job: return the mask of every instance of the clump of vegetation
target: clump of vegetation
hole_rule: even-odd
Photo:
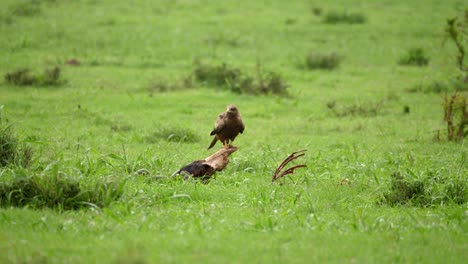
[[[308,69],[323,69],[330,70],[334,69],[338,67],[340,63],[342,58],[337,54],[334,52],[326,54],[321,54],[311,53],[306,57],[305,64]]]
[[[451,201],[457,204],[463,204],[465,203],[468,196],[467,195],[467,188],[466,183],[462,180],[455,180],[446,184],[444,190],[445,196],[445,200]]]
[[[466,180],[454,177],[442,178],[438,176],[434,177],[431,173],[425,178],[416,180],[403,173],[398,171],[391,174],[390,189],[384,194],[380,202],[391,206],[408,205],[423,207],[438,205],[449,203],[464,204],[466,201],[467,195]]]
[[[13,134],[10,127],[3,127],[0,131],[0,166],[2,167],[14,162],[15,161],[18,150],[18,141],[17,139]]]
[[[243,78],[242,73],[240,69],[228,66],[225,62],[220,65],[215,66],[199,63],[201,62],[196,62],[194,71],[194,75],[198,81],[204,82],[211,85],[215,85],[220,86],[232,84],[241,82]]]
[[[148,85],[148,89],[147,89],[150,93],[151,94],[165,92],[170,91],[177,90],[176,87],[164,81],[158,80],[159,81],[152,82]]]
[[[19,165],[25,168],[29,166],[32,160],[33,154],[33,150],[30,146],[24,145],[23,146],[20,150],[17,160]]]
[[[29,69],[19,69],[14,71],[10,72],[5,75],[5,80],[9,83],[13,85],[20,86],[26,86],[33,85],[37,82],[37,78],[31,73]]]
[[[125,121],[121,119],[113,118],[113,119],[106,117],[105,113],[101,112],[91,111],[86,108],[81,106],[82,105],[78,105],[78,111],[77,113],[79,117],[87,119],[87,120],[92,122],[96,125],[101,126],[108,126],[112,131],[117,132],[127,132],[132,130],[134,128],[129,124],[125,123]]]
[[[457,49],[456,59],[456,63],[459,73],[454,79],[446,81],[435,81],[426,85],[420,84],[409,89],[409,92],[440,93],[458,91],[468,91],[468,66],[465,65],[465,54],[468,32],[468,10],[465,10],[465,14],[454,18],[448,19],[445,30],[447,38],[451,40],[455,45]],[[428,58],[421,49],[413,49],[404,57],[400,59],[400,64],[424,66],[428,64],[429,60]]]
[[[243,72],[238,68],[229,66],[225,63],[218,65],[205,64],[197,61],[192,74],[174,83],[159,80],[150,84],[147,89],[150,93],[151,97],[155,93],[166,92],[189,89],[196,87],[194,80],[208,85],[223,89],[228,89],[232,92],[242,94],[249,94],[253,95],[266,94],[272,94],[287,95],[287,85],[279,73],[272,72],[264,72],[258,63],[256,73],[253,77]]]
[[[426,85],[420,84],[408,90],[412,92],[438,93],[460,91],[468,91],[468,67],[465,60],[468,31],[468,10],[466,10],[464,14],[454,18],[448,19],[445,30],[447,38],[451,40],[455,45],[457,49],[456,60],[456,65],[458,69],[458,72],[455,78],[447,81],[435,81]],[[418,55],[414,55],[415,58]]]
[[[359,104],[353,104],[345,106],[338,106],[336,101],[331,101],[326,104],[327,108],[332,111],[333,114],[338,117],[353,116],[376,116],[380,113],[382,109],[384,104],[384,100],[381,100],[375,103]]]
[[[118,200],[122,196],[126,181],[122,180],[100,180],[93,185],[86,189],[82,191],[82,195],[80,195],[80,200],[75,201],[76,206],[74,208],[80,208],[84,207],[89,206],[89,204],[97,206],[102,208],[109,206],[113,202]]]
[[[447,36],[451,39],[457,48],[458,53],[456,56],[457,66],[461,73],[461,78],[466,84],[468,81],[468,66],[465,65],[465,46],[467,42],[466,39],[468,35],[468,10],[465,10],[464,15],[450,19],[447,20],[446,31]]]
[[[238,68],[231,67],[224,63],[220,65],[216,66],[204,64],[198,62],[195,64],[194,75],[196,80],[211,85],[229,89],[230,91],[241,94],[245,93],[254,95],[265,94],[270,94],[287,95],[287,85],[279,73],[269,72],[265,73],[262,69],[261,65],[257,64],[256,74],[252,77],[244,73]]]
[[[19,1],[14,1],[14,3],[10,5],[5,8],[6,12],[4,14],[0,14],[0,21],[1,21],[7,24],[11,24],[15,18],[26,17],[33,17],[41,14],[41,4],[47,1],[52,2],[56,0],[17,0]]]
[[[191,89],[195,87],[192,75],[190,75],[174,83],[172,83],[162,80],[154,81],[149,84],[147,88],[147,89],[150,93],[151,96],[155,93],[159,93],[175,91],[182,90]]]
[[[322,8],[318,7],[313,7],[312,9],[312,13],[316,16],[321,16],[323,11]]]
[[[288,25],[292,25],[298,22],[296,21],[298,20],[291,18],[289,18],[285,20],[285,24]]]
[[[9,183],[5,183],[0,184],[0,206],[10,206],[21,207],[28,206],[34,208],[60,208],[64,210],[69,210],[92,206],[102,207],[107,206],[113,201],[117,200],[122,195],[123,189],[123,183],[113,182],[100,182],[88,190],[84,190],[77,181],[62,175],[49,176],[45,175],[35,175],[18,178]]]
[[[29,69],[20,69],[10,72],[5,75],[5,79],[7,83],[17,86],[30,86],[34,85],[47,86],[53,86],[61,84],[62,82],[60,79],[61,69],[57,66],[45,69],[42,74],[36,74],[32,73]]]
[[[61,70],[59,67],[55,66],[56,67],[45,69],[43,74],[38,76],[38,81],[40,85],[52,86],[55,85],[59,84],[60,74],[61,74]]]
[[[19,1],[15,4],[10,7],[10,13],[16,16],[33,16],[38,15],[41,11],[40,7],[41,1],[33,0],[29,0],[25,1]]]
[[[444,120],[447,124],[447,139],[451,141],[459,141],[468,135],[468,120],[467,101],[467,97],[456,93],[449,96],[446,94],[444,97],[443,105],[444,111]]]
[[[447,83],[439,81],[435,81],[428,84],[423,84],[421,83],[413,86],[406,90],[409,92],[413,93],[417,92],[428,93],[440,93],[449,91],[451,88],[451,86],[447,85]]]
[[[110,126],[110,129],[115,132],[127,132],[132,130],[134,128],[131,125],[119,123],[115,123]]]
[[[205,38],[205,42],[209,44],[214,47],[224,45],[232,47],[239,47],[241,44],[238,36],[236,36],[221,34],[222,35],[218,35],[210,37],[206,39]]]
[[[411,87],[406,90],[412,93],[418,92],[425,93],[442,93],[457,92],[468,91],[468,82],[466,82],[460,78],[455,79],[442,81],[438,80],[427,82],[422,82]]]
[[[29,146],[23,145],[22,147],[20,142],[14,134],[9,126],[0,127],[0,167],[4,167],[10,164],[14,164],[26,167],[28,166],[32,158],[32,150]]]
[[[359,13],[355,13],[341,12],[332,11],[332,12],[327,13],[324,18],[324,23],[331,24],[362,24],[366,22],[366,18],[363,14]]]
[[[419,66],[425,66],[429,64],[429,58],[425,51],[421,48],[413,48],[409,50],[408,50],[407,54],[400,58],[398,62],[400,65]]]
[[[78,182],[69,180],[64,178],[54,177],[49,177],[32,176],[28,177],[22,177],[14,180],[12,183],[8,184],[3,183],[0,187],[0,201],[2,206],[16,206],[20,207],[28,205],[32,207],[55,207],[61,204],[65,208],[72,207],[73,201],[81,192]]]
[[[390,191],[384,194],[384,199],[385,203],[391,206],[404,205],[411,201],[413,204],[420,205],[426,205],[427,203],[424,191],[424,182],[417,180],[410,180],[406,178],[399,172],[394,172],[391,176],[391,184]]]
[[[279,74],[274,72],[270,72],[264,73],[259,65],[257,65],[257,72],[255,78],[249,77],[245,78],[239,82],[232,84],[230,88],[234,92],[242,94],[243,93],[256,95],[263,94],[267,94],[287,95],[287,85]]]
[[[189,143],[198,142],[200,137],[190,130],[185,128],[167,127],[159,127],[156,131],[149,135],[144,138],[145,141],[149,143],[154,143],[160,140],[165,140],[169,142],[174,142]]]

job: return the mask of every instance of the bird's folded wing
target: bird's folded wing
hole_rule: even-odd
[[[224,129],[225,125],[224,115],[222,114],[220,114],[217,119],[215,123],[213,131],[209,134],[212,135],[214,135],[219,133],[220,132]]]
[[[245,128],[245,126],[243,122],[241,120],[241,124],[240,133],[242,134]]]

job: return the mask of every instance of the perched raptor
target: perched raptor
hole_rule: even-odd
[[[236,137],[239,133],[243,133],[245,127],[242,120],[240,113],[236,106],[231,104],[232,105],[228,105],[227,110],[219,115],[215,123],[214,128],[210,135],[215,135],[208,149],[212,148],[216,143],[219,139],[225,146],[230,144]]]

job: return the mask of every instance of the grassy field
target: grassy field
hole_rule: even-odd
[[[0,263],[321,263],[465,263],[468,258],[468,173],[466,140],[448,141],[442,98],[458,89],[461,96],[467,95],[466,82],[457,88],[453,81],[460,73],[456,64],[457,48],[445,34],[446,19],[464,15],[468,7],[466,2],[457,0],[307,1],[99,1],[93,0],[63,1],[3,0],[0,4],[0,74],[6,77],[0,83],[1,130],[17,139],[16,158],[0,167]],[[229,166],[207,184],[170,177],[181,166],[214,153],[207,150],[215,118],[230,102],[239,106],[246,128],[233,144],[240,149],[231,156]],[[287,87],[286,92],[261,94],[235,90],[231,81],[251,77],[255,84],[268,80],[269,76],[277,76]],[[307,149],[306,155],[292,163],[308,166],[272,184],[270,175],[292,151]],[[213,73],[221,68],[240,75],[225,83],[199,78],[197,68]],[[412,49],[421,49],[429,63],[423,66],[405,65],[404,59]],[[314,69],[307,61],[321,56],[335,58],[339,66],[328,69]],[[17,85],[5,76],[29,68],[30,85]],[[60,71],[59,79],[49,76],[54,66]]]

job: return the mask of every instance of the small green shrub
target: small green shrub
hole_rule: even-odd
[[[308,69],[323,69],[330,70],[334,69],[338,67],[341,61],[341,57],[335,53],[333,51],[332,53],[326,54],[321,54],[311,53],[306,57],[305,64]]]
[[[174,142],[189,143],[198,142],[200,137],[190,130],[185,128],[167,127],[159,127],[156,131],[149,135],[144,138],[145,142],[151,143],[155,143],[159,140],[165,140],[169,142]]]
[[[127,132],[132,130],[134,128],[130,125],[118,123],[115,123],[110,126],[110,129],[115,132]]]
[[[12,131],[11,127],[8,126],[4,127],[0,126],[0,167],[4,167],[11,164],[24,167],[28,167],[32,159],[33,152],[32,148],[25,144],[19,141]]]
[[[254,95],[267,94],[287,95],[287,90],[288,85],[284,81],[280,75],[274,72],[265,73],[258,71],[255,79],[251,77],[247,77],[243,79],[239,82],[230,84],[231,91],[242,94],[250,94]]]
[[[13,134],[10,127],[5,127],[1,128],[0,126],[0,167],[2,167],[14,162],[17,156],[19,145],[18,140]]]
[[[466,65],[466,60],[465,58],[467,45],[468,35],[468,9],[465,9],[464,12],[453,18],[447,20],[446,28],[445,29],[447,37],[452,40],[455,45],[457,49],[457,53],[456,58],[457,66],[460,71],[459,79],[463,81],[466,85],[468,82],[468,65]]]
[[[230,47],[238,47],[242,44],[241,43],[238,36],[226,34],[219,34],[221,35],[217,35],[209,37],[205,39],[205,42],[213,47],[224,45]]]
[[[221,86],[224,85],[235,84],[240,82],[242,78],[241,74],[241,70],[237,68],[233,68],[224,63],[218,66],[214,66],[200,63],[196,62],[194,73],[195,76],[198,81],[204,82],[208,84]]]
[[[338,117],[353,116],[376,116],[381,113],[385,100],[381,100],[374,103],[370,102],[363,104],[354,104],[342,106],[341,105],[337,105],[336,101],[331,101],[326,104],[327,108],[332,111],[333,114]]]
[[[123,183],[111,182],[99,182],[88,189],[83,189],[80,185],[78,181],[62,175],[34,175],[18,178],[9,183],[4,182],[0,184],[0,206],[9,206],[22,207],[26,206],[34,208],[60,208],[64,210],[70,210],[93,206],[103,207],[107,206],[113,201],[117,200],[121,195],[123,191]]]
[[[79,200],[75,201],[75,204],[79,205],[78,208],[86,207],[90,204],[95,205],[102,208],[109,206],[113,202],[119,200],[123,193],[126,181],[122,180],[100,180],[88,189],[83,191],[81,196]]]
[[[285,20],[285,24],[288,25],[292,25],[298,22],[296,21],[298,20],[291,18],[289,18]]]
[[[433,81],[433,82],[426,84],[418,84],[408,89],[408,92],[414,93],[412,92],[432,93],[441,93],[451,91],[452,87],[445,82],[439,81]]]
[[[32,73],[29,69],[19,69],[5,74],[5,79],[7,83],[17,86],[30,86],[34,85],[47,86],[55,86],[63,83],[60,79],[61,69],[57,66],[54,67],[50,68],[45,68],[42,74],[36,74]]]
[[[41,12],[41,8],[40,7],[41,1],[33,0],[20,0],[10,7],[10,11],[13,15],[18,16],[33,16],[37,15]]]
[[[454,180],[454,181],[447,183],[444,190],[445,194],[445,200],[454,202],[454,203],[459,204],[463,204],[468,200],[466,200],[468,196],[467,192],[468,190],[466,185],[466,181],[460,180]]]
[[[38,76],[38,80],[39,84],[49,86],[51,86],[59,84],[60,74],[61,74],[61,70],[59,67],[55,66],[56,67],[45,69],[43,75]]]
[[[186,77],[173,83],[168,82],[163,80],[159,80],[151,82],[147,87],[147,91],[152,95],[155,93],[160,93],[184,90],[195,88],[192,75],[190,75]]]
[[[60,204],[65,208],[73,207],[73,200],[80,194],[81,190],[78,183],[64,178],[52,177],[30,176],[16,179],[10,184],[2,184],[0,187],[0,200],[2,206],[16,206],[20,207],[28,205],[32,207],[55,207]]]
[[[425,66],[429,64],[429,58],[428,56],[422,48],[413,48],[409,50],[408,50],[407,54],[406,54],[400,58],[398,62],[400,65],[419,66]]]
[[[258,89],[260,94],[270,94],[268,93],[277,94],[287,94],[286,90],[288,86],[283,79],[278,73],[272,72],[268,72],[261,80],[258,85]]]
[[[463,204],[466,202],[467,195],[467,183],[465,179],[460,179],[456,176],[444,177],[440,175],[433,176],[430,172],[427,177],[417,180],[399,171],[391,174],[389,190],[383,194],[383,197],[380,202],[392,206],[408,205],[422,207],[443,205],[448,203]]]
[[[23,146],[20,150],[20,153],[17,158],[17,163],[21,166],[25,168],[29,167],[33,157],[33,150],[30,146],[24,145]]]
[[[121,119],[117,118],[109,118],[105,113],[101,112],[91,111],[84,107],[78,104],[78,111],[76,112],[78,117],[83,118],[97,126],[105,126],[109,127],[111,131],[118,132],[127,132],[132,130],[134,128],[129,124],[125,123],[125,121]]]
[[[411,202],[415,204],[424,205],[427,203],[424,191],[425,187],[423,181],[405,179],[400,172],[396,172],[391,175],[391,184],[390,191],[384,194],[384,200],[388,205],[393,206],[400,205],[404,205],[411,201]]]
[[[321,16],[323,12],[322,8],[318,7],[314,7],[311,9],[313,14],[316,16]]]
[[[366,18],[363,14],[359,13],[358,13],[336,12],[334,11],[326,14],[324,18],[324,23],[331,24],[362,24],[366,22]]]
[[[468,96],[462,96],[457,93],[455,93],[450,96],[445,94],[443,102],[444,114],[444,120],[447,124],[447,139],[450,141],[459,141],[468,135]]]
[[[6,82],[16,86],[26,86],[33,85],[37,83],[37,78],[31,73],[29,69],[20,69],[13,71],[6,74],[5,77]]]
[[[438,80],[432,81],[428,83],[421,83],[411,87],[406,91],[413,93],[419,92],[424,93],[439,93],[459,92],[468,91],[468,83],[463,80],[459,78],[455,78],[455,79],[443,81]]]
[[[147,90],[152,94],[154,93],[158,93],[170,91],[175,90],[172,88],[174,88],[173,86],[163,81],[157,81],[150,83]]]
[[[279,74],[274,72],[264,72],[258,63],[256,73],[253,77],[241,71],[240,69],[231,67],[224,63],[218,66],[214,66],[200,63],[201,62],[196,62],[194,72],[196,80],[212,86],[216,86],[219,88],[226,88],[235,93],[256,95],[263,94],[273,94],[286,95],[288,86]]]

